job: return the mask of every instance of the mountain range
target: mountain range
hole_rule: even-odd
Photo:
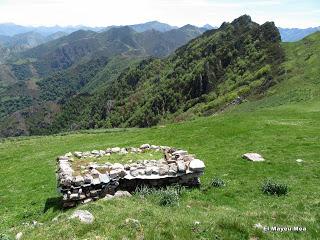
[[[194,116],[211,114],[220,111],[233,102],[238,102],[253,94],[261,94],[272,85],[280,81],[283,73],[280,66],[284,58],[280,42],[284,35],[290,40],[298,39],[296,31],[279,29],[272,23],[259,24],[252,22],[249,16],[245,15],[229,23],[223,23],[218,29],[208,25],[201,27],[186,25],[180,28],[154,21],[143,24],[81,30],[70,28],[64,30],[57,27],[27,29],[32,31],[25,32],[22,26],[16,26],[16,33],[8,25],[0,26],[0,32],[10,34],[14,36],[0,35],[0,52],[2,59],[0,66],[0,137],[36,134],[45,134],[76,129],[102,127],[147,127],[161,122],[192,118]]]

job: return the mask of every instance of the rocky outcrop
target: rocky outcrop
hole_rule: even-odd
[[[80,152],[68,153],[57,158],[58,164],[57,177],[59,190],[63,196],[63,207],[73,207],[78,203],[84,203],[106,197],[106,195],[114,195],[117,190],[127,190],[131,191],[135,190],[138,185],[145,185],[159,187],[171,184],[178,184],[190,186],[196,186],[200,184],[199,177],[203,174],[205,167],[203,161],[195,158],[194,155],[190,155],[187,151],[165,146],[159,146],[147,144],[143,144],[138,148],[131,147],[127,148],[114,147],[103,150],[94,150],[90,152]],[[163,158],[156,160],[142,160],[125,164],[115,163],[105,163],[89,162],[86,166],[81,165],[81,170],[79,175],[73,168],[73,163],[80,160],[99,158],[113,154],[118,154],[122,155],[129,154],[138,154],[146,151],[153,151],[157,152],[162,151]]]

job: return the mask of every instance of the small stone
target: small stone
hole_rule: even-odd
[[[125,221],[126,224],[128,225],[132,225],[132,227],[139,228],[141,227],[141,225],[139,221],[139,220],[134,219],[130,218],[127,218]]]
[[[150,144],[142,144],[140,147],[140,149],[150,149]]]
[[[99,185],[101,183],[99,178],[95,178],[92,180],[92,184],[95,185]]]
[[[132,168],[130,169],[130,173],[133,177],[137,177],[139,174],[139,170],[136,168]]]
[[[16,240],[20,240],[22,238],[23,234],[24,233],[20,232],[16,234],[15,238]]]
[[[94,169],[93,168],[90,172],[90,174],[91,174],[93,178],[98,178],[100,174],[100,172],[98,170]]]
[[[200,225],[200,222],[199,221],[195,221],[194,224],[195,225]]]
[[[81,176],[77,176],[73,178],[73,182],[75,186],[81,186],[84,182],[84,178]]]
[[[81,202],[84,204],[91,202],[93,200],[90,198],[86,198],[88,199],[85,199]]]
[[[74,155],[70,152],[69,152],[65,154],[65,156],[70,158],[71,157]]]
[[[87,174],[84,176],[84,183],[89,184],[91,184],[92,180],[93,182],[93,177],[91,175]]]
[[[179,150],[172,153],[172,155],[176,157],[175,158],[181,157],[186,155],[189,153],[187,151],[183,150]]]
[[[110,194],[106,194],[106,196],[102,199],[105,200],[110,200],[114,198],[114,196]]]
[[[152,168],[152,174],[154,174],[158,175],[159,173],[159,167],[155,167],[157,166],[153,167]]]
[[[100,182],[106,184],[110,182],[110,178],[109,178],[108,174],[100,174],[99,177]]]
[[[242,156],[245,159],[250,160],[248,161],[259,162],[264,161],[264,159],[260,154],[256,153],[247,153]]]
[[[78,218],[82,223],[91,224],[93,223],[94,219],[94,217],[89,211],[85,210],[77,210],[71,215],[70,219]]]
[[[127,191],[117,191],[114,196],[114,197],[118,198],[127,197],[131,197],[132,195]]]
[[[198,159],[195,159],[191,161],[189,165],[189,169],[192,171],[197,172],[203,172],[205,167],[204,163],[202,163],[204,162]]]
[[[117,170],[112,170],[109,172],[110,178],[114,179],[115,178],[119,177],[122,178],[127,174],[126,171],[125,171],[122,169],[115,169]]]
[[[74,152],[74,156],[78,158],[81,158],[83,156],[82,153],[83,152]]]
[[[150,148],[150,149],[155,150],[159,150],[160,148],[160,147],[155,145],[151,145]]]
[[[145,172],[146,175],[151,175],[153,171],[153,168],[151,167],[146,167]]]
[[[124,155],[128,153],[126,149],[125,148],[121,148],[120,152],[119,153],[119,154],[123,154]]]
[[[177,164],[178,172],[183,173],[187,172],[186,171],[186,166],[184,161],[182,160],[178,161],[177,160]]]
[[[121,149],[120,147],[113,147],[115,148],[111,148],[111,152],[114,153],[119,153]]]
[[[297,159],[296,162],[300,163],[305,162],[301,159]]]
[[[119,163],[116,163],[112,165],[112,169],[119,169],[123,170],[124,169],[124,165],[123,165]]]
[[[79,195],[76,193],[74,193],[70,195],[70,200],[78,200],[79,199]]]
[[[170,164],[169,165],[169,172],[174,173],[172,174],[176,174],[178,170],[177,165],[174,163]]]
[[[262,223],[256,223],[258,224],[254,224],[254,228],[261,229],[265,228],[260,224]]]
[[[167,175],[169,171],[169,166],[164,164],[161,164],[159,167],[159,174],[160,176]]]

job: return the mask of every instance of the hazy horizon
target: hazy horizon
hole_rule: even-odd
[[[199,0],[195,1],[189,0],[139,0],[135,1],[123,0],[112,1],[94,0],[89,1],[81,0],[0,0],[0,23],[12,23],[24,26],[37,27],[41,26],[50,27],[56,26],[65,27],[81,26],[92,27],[103,27],[115,25],[130,25],[143,23],[151,21],[157,21],[180,27],[187,24],[198,26],[209,24],[213,26],[219,26],[224,22],[229,22],[238,17],[244,14],[250,15],[253,21],[261,24],[267,21],[274,21],[278,27],[287,28],[306,28],[319,26],[320,12],[320,2],[316,0],[299,1],[295,0],[264,0],[260,1],[246,0],[228,0],[224,1],[212,0]]]

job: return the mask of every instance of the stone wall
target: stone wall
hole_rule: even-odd
[[[57,158],[58,164],[57,177],[59,190],[63,197],[63,207],[72,207],[79,203],[84,203],[104,197],[108,194],[114,194],[117,189],[134,191],[137,186],[144,185],[155,187],[160,187],[172,184],[179,184],[189,186],[196,186],[200,184],[199,177],[203,174],[205,166],[203,162],[191,155],[186,151],[177,149],[172,147],[144,144],[137,148],[132,147],[128,148],[122,148],[116,147],[103,150],[94,150],[90,152],[80,152],[68,153]],[[138,154],[150,150],[163,153],[163,158],[156,160],[140,160],[136,162],[124,164],[116,163],[104,163],[90,162],[85,166],[81,166],[80,173],[75,174],[75,169],[72,168],[73,163],[80,160],[99,158],[113,154]]]

